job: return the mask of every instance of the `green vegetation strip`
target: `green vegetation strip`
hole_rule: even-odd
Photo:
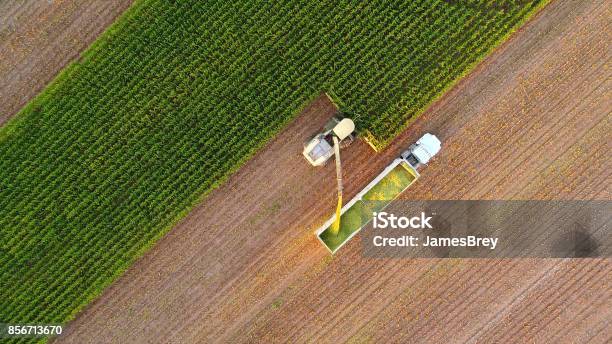
[[[328,226],[319,236],[325,245],[333,252],[349,239],[353,234],[367,224],[372,218],[373,213],[381,210],[411,185],[416,180],[416,176],[412,170],[404,163],[400,163],[375,185],[369,191],[365,193],[362,199],[358,201],[345,212],[340,218],[340,229],[337,235],[333,234]]]
[[[355,113],[358,127],[379,145],[385,144],[546,1],[508,1],[503,7],[496,1],[452,1],[430,0],[398,1],[160,1],[139,0],[74,63],[0,131],[0,319],[4,322],[66,322],[94,298],[209,192],[220,184],[300,112],[301,107],[323,90],[329,91]]]

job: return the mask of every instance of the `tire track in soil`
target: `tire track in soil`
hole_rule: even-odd
[[[504,319],[503,328],[488,332],[484,335],[479,337],[479,341],[490,342],[500,341],[505,342],[509,341],[514,342],[521,339],[531,338],[536,341],[552,340],[551,335],[558,334],[561,328],[550,327],[552,321],[564,313],[569,317],[561,326],[563,327],[574,319],[574,314],[563,307],[566,302],[580,308],[583,304],[575,301],[579,297],[587,297],[586,293],[580,293],[580,289],[596,287],[604,273],[610,273],[610,265],[606,259],[589,259],[579,261],[564,260],[562,264],[568,268],[555,271],[556,276],[548,276],[552,283],[547,290],[530,290],[529,295],[519,304],[508,310],[508,317],[512,314],[523,315],[522,317],[516,318],[509,317]],[[541,336],[540,331],[546,328],[546,333]],[[595,305],[595,302],[589,302],[589,305]],[[564,337],[565,341],[571,337]],[[562,342],[563,340],[553,342]]]
[[[601,165],[601,160],[593,159],[593,155],[589,156],[593,161],[586,160],[585,165],[590,167],[595,166],[597,167],[592,169],[596,172],[592,174],[590,170],[585,170],[583,174],[590,175],[588,174],[599,175],[596,173],[602,171],[600,167],[598,168],[596,163],[599,162]],[[604,191],[598,194],[593,191],[587,190],[585,192],[581,192],[586,196],[592,196],[586,198],[591,198],[594,196],[598,199],[605,199],[604,195],[605,197],[606,192]],[[486,321],[486,326],[491,326],[491,323],[499,321],[500,314],[504,314],[506,307],[503,307],[498,313],[495,317]],[[583,190],[582,185],[578,185],[574,190]],[[578,199],[583,198],[578,193],[573,196]],[[599,186],[605,186],[605,181],[600,181]],[[542,190],[547,188],[538,187],[536,190]],[[605,150],[600,147],[598,151],[605,152]],[[602,133],[603,132],[599,132],[597,137],[601,137]],[[587,184],[593,184],[593,182],[586,181]],[[570,195],[562,195],[566,197]],[[540,192],[538,196],[542,195]],[[532,198],[531,196],[526,198]],[[554,181],[552,184],[554,185]],[[482,331],[482,329],[478,331]],[[477,335],[472,335],[475,336]]]

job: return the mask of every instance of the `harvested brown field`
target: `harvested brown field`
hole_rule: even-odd
[[[73,60],[133,2],[133,0],[26,0],[22,1],[0,1],[0,79],[3,83],[0,87],[0,125],[13,115],[48,84],[66,64]]]
[[[300,156],[303,140],[313,133],[336,111],[324,96],[315,101],[295,121],[226,183],[212,194],[71,324],[58,342],[79,343],[310,342],[609,342],[611,338],[612,298],[610,259],[501,259],[497,260],[441,259],[363,259],[359,240],[354,240],[331,258],[312,233],[333,212],[335,200],[335,176],[332,164],[316,170]],[[346,198],[350,199],[394,157],[427,130],[438,135],[445,144],[439,156],[423,171],[421,179],[401,197],[409,199],[611,199],[610,120],[610,6],[606,1],[554,1],[464,80],[425,113],[384,152],[376,154],[364,142],[357,142],[343,152]]]

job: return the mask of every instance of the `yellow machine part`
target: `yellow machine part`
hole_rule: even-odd
[[[339,231],[340,227],[340,223],[342,204],[342,193],[343,189],[342,180],[342,173],[340,156],[339,147],[339,141],[338,137],[334,136],[333,138],[334,144],[334,149],[336,164],[336,170],[338,194],[338,202],[336,212],[336,218],[331,228],[332,234],[337,235]]]
[[[342,205],[342,198],[340,195],[338,198],[338,202],[336,212],[336,218],[334,222],[331,227],[331,230],[334,235],[337,235],[339,231],[340,227],[340,221]]]

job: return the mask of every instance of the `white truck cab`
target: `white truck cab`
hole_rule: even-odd
[[[426,165],[429,161],[432,158],[440,151],[441,147],[441,142],[434,134],[426,133],[414,144],[409,147],[409,149],[402,153],[400,156],[416,169],[421,165]]]

